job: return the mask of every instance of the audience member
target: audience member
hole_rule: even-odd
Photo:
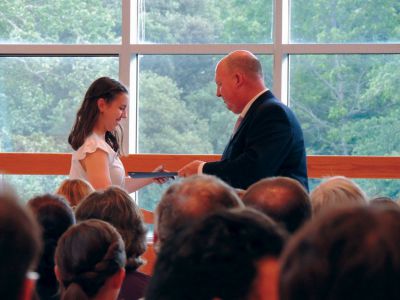
[[[396,209],[400,209],[400,205],[390,197],[385,197],[378,197],[374,198],[369,201],[369,205],[373,207],[391,208]]]
[[[149,276],[138,271],[136,269],[144,263],[141,256],[146,250],[146,230],[142,216],[139,208],[127,193],[120,188],[114,186],[102,191],[94,192],[81,202],[76,211],[76,217],[78,221],[83,221],[89,219],[99,219],[107,222],[113,225],[121,235],[124,241],[127,258],[126,265],[126,276],[121,289],[118,299],[138,299],[144,296],[144,292],[150,279]]]
[[[309,196],[304,187],[296,180],[285,177],[274,177],[270,178],[264,179],[250,186],[242,199],[243,202],[246,206],[254,208],[271,217],[272,219],[281,224],[291,233],[295,232],[299,228],[311,217],[311,204]]]
[[[321,299],[340,300],[361,299],[365,300],[380,299],[390,300],[400,299],[400,287],[398,283],[400,279],[400,211],[392,209],[377,209],[369,207],[348,207],[329,211],[319,216],[301,229],[288,244],[282,257],[280,287],[280,296],[282,300],[301,299],[314,300]]]
[[[87,196],[93,192],[94,192],[94,189],[88,181],[81,179],[65,179],[61,184],[58,189],[56,193],[61,195],[65,197],[69,203],[74,210],[78,204]]]
[[[365,194],[362,190],[356,183],[349,179],[345,177],[341,176],[336,176],[330,178],[323,182],[319,185],[312,191],[310,195],[313,212],[314,215],[328,208],[346,205],[367,205],[367,198]]]
[[[35,280],[37,279],[37,274],[31,271],[34,270],[41,251],[40,228],[29,211],[19,205],[16,199],[7,189],[2,182],[0,189],[0,247],[1,251],[0,260],[0,298],[11,300],[26,300],[31,299],[34,291]]]
[[[221,180],[216,177],[209,175],[194,175],[172,185],[166,190],[156,208],[155,213],[154,236],[154,247],[157,253],[160,248],[170,236],[174,235],[178,230],[191,224],[196,220],[217,211],[244,206],[233,188],[229,186]]]
[[[58,290],[58,284],[54,272],[54,255],[58,240],[67,229],[75,223],[75,219],[74,214],[71,208],[63,197],[58,195],[45,194],[34,198],[28,201],[28,206],[32,211],[41,227],[42,231],[42,238],[44,245],[44,250],[40,259],[37,270],[40,276],[36,286],[36,291],[41,300],[50,300],[59,299]]]
[[[257,295],[252,289],[258,274],[257,262],[268,257],[276,262],[285,244],[286,233],[282,228],[268,217],[250,208],[239,208],[218,212],[211,215],[180,232],[164,244],[158,257],[153,275],[146,296],[146,300],[163,299],[190,299],[194,300],[199,299],[245,299],[249,295]],[[264,284],[277,283],[276,279],[263,278]],[[277,299],[277,295],[270,295],[270,299]],[[276,273],[272,277],[278,277]]]
[[[60,284],[62,300],[82,300],[86,299],[107,300],[116,300],[124,278],[125,272],[124,267],[126,259],[123,240],[117,231],[109,224],[100,220],[87,220],[71,227],[63,234],[58,243],[55,255],[55,273]]]

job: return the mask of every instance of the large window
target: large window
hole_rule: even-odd
[[[124,148],[131,153],[221,153],[234,122],[235,118],[215,95],[214,72],[216,62],[224,55],[236,49],[246,49],[255,53],[261,58],[268,87],[284,102],[294,109],[303,126],[308,154],[320,155],[375,155],[392,156],[400,154],[400,139],[397,133],[400,97],[397,88],[400,84],[400,1],[324,0],[311,1],[297,0],[259,0],[253,1],[235,0],[175,1],[141,0],[84,1],[66,0],[57,1],[5,0],[0,3],[0,152],[70,152],[66,139],[78,106],[88,85],[97,77],[105,75],[118,78],[128,86],[131,92],[130,119],[125,125],[126,133]],[[12,180],[19,186],[24,186],[24,199],[32,195],[29,191],[42,192],[54,190],[60,178],[38,177],[34,186],[31,177],[11,176]],[[371,187],[371,179],[360,183],[375,194],[396,195],[396,181],[381,181]],[[153,209],[164,187],[150,187],[140,193],[138,198],[142,206]]]

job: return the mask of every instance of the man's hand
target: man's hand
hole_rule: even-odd
[[[205,163],[202,161],[196,160],[189,163],[183,167],[179,170],[178,171],[178,175],[181,177],[187,177],[193,175],[198,174],[198,169],[200,164]]]

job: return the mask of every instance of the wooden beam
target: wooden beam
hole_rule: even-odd
[[[340,175],[352,178],[400,179],[400,157],[360,156],[308,156],[307,159],[309,178],[319,178]],[[0,153],[0,173],[26,175],[65,175],[69,173],[71,155],[63,153],[59,154],[49,153]],[[127,171],[151,171],[157,166],[163,164],[164,168],[170,171],[175,171],[187,163],[195,159],[207,161],[212,161],[219,160],[220,155],[195,155],[173,154],[133,154],[122,158],[122,160]]]

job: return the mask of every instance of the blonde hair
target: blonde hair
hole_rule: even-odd
[[[81,179],[65,179],[61,184],[55,194],[63,195],[67,200],[72,208],[75,208],[84,198],[90,194],[95,191],[91,184],[85,180]]]
[[[323,182],[319,185],[312,191],[310,195],[313,212],[314,215],[325,209],[329,207],[338,206],[359,204],[363,205],[367,205],[367,198],[365,194],[361,188],[354,182],[346,177],[340,176],[336,176],[330,178]]]

